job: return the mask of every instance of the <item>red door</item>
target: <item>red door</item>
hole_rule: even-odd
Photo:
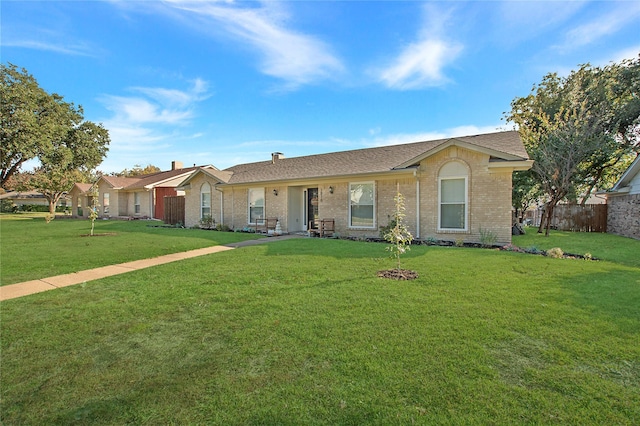
[[[156,187],[155,190],[155,194],[154,218],[162,220],[164,216],[164,196],[177,196],[177,192],[174,188],[170,187]]]

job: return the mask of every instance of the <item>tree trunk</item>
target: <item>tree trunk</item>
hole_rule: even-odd
[[[546,219],[545,232],[545,236],[549,237],[549,233],[551,221],[553,215],[554,203],[552,205],[550,201],[549,204],[546,210]]]
[[[52,193],[42,192],[45,196],[49,203],[49,214],[51,215],[55,215],[55,211],[57,202],[58,202],[63,194],[64,193]]]
[[[542,233],[545,225],[544,226],[545,222],[547,216],[548,206],[549,205],[545,204],[545,209],[544,207],[540,221],[539,227],[537,233]]]

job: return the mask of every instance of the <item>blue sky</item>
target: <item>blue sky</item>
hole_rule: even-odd
[[[640,1],[569,2],[479,1],[428,2],[408,1],[297,1],[275,2],[223,1],[3,1],[1,12],[1,60],[26,68],[46,91],[60,93],[66,100],[83,106],[86,119],[104,124],[112,136],[108,156],[98,169],[109,173],[149,163],[168,170],[172,161],[225,168],[239,163],[268,160],[276,150],[288,157],[511,129],[501,118],[515,96],[525,96],[549,71],[565,75],[582,64],[604,65],[640,54]]]

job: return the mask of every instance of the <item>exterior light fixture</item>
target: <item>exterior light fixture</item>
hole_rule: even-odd
[[[273,191],[274,196],[277,196],[278,195],[278,191],[279,190],[275,189]]]
[[[333,194],[334,190],[334,188],[335,187],[331,186],[329,188],[329,193],[332,194]]]

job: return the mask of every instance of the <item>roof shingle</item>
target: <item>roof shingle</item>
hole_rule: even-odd
[[[493,151],[506,157],[517,157],[523,160],[529,159],[527,153],[517,132],[512,131],[443,139],[405,144],[362,149],[307,156],[277,159],[276,161],[267,161],[237,165],[223,170],[231,173],[231,177],[224,181],[229,184],[236,184],[269,181],[355,175],[362,174],[388,172],[419,157],[425,153],[434,150],[450,141],[457,141]]]

